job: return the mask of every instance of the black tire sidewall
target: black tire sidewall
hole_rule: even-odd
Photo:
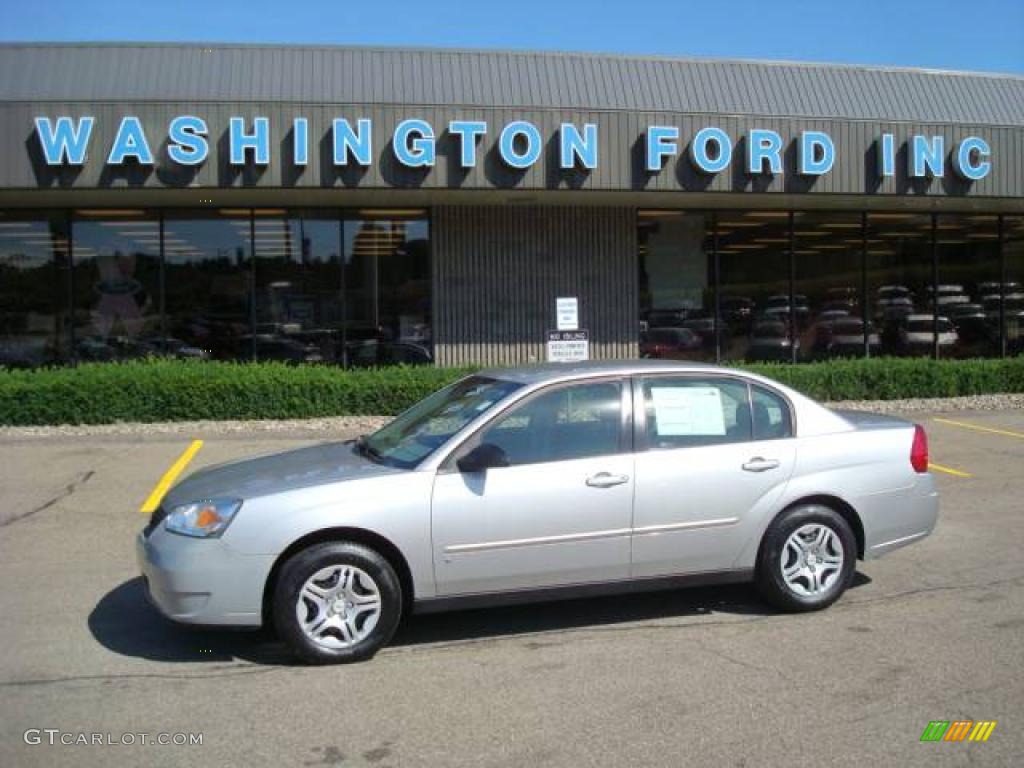
[[[402,593],[400,583],[390,564],[378,553],[363,545],[346,542],[330,542],[314,545],[293,555],[283,566],[274,590],[272,606],[273,621],[278,634],[303,661],[318,664],[356,661],[370,658],[390,640],[398,626],[402,612]],[[304,634],[294,613],[300,589],[314,572],[332,565],[349,565],[363,569],[376,583],[381,593],[381,614],[371,634],[350,648],[330,649],[316,644]]]
[[[797,612],[819,610],[832,604],[840,597],[852,581],[856,569],[857,549],[856,538],[847,521],[833,509],[816,504],[795,506],[783,512],[772,522],[765,534],[759,555],[756,574],[757,585],[763,596],[782,610]],[[839,581],[834,588],[819,597],[799,595],[791,590],[783,578],[780,565],[786,541],[795,530],[807,524],[822,524],[830,528],[839,538],[843,548],[843,565]]]

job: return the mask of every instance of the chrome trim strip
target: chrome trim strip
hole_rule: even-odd
[[[922,531],[911,535],[895,539],[872,546],[870,551],[873,552],[893,546],[909,542],[927,536],[932,531]]]
[[[587,541],[631,535],[641,535],[733,525],[739,522],[739,517],[647,526],[636,528],[613,529],[581,533],[488,542],[453,545],[444,548],[445,554],[465,553],[559,543],[567,543]]]
[[[645,526],[633,529],[634,535],[654,534],[659,533],[677,531],[717,527],[733,525],[739,522],[739,517],[724,518],[678,523]]]
[[[632,530],[628,528],[624,528],[573,534],[568,534],[512,540],[465,544],[447,546],[444,550],[447,553],[460,553],[548,544],[595,540],[629,535]]]

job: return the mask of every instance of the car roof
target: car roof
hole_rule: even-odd
[[[550,363],[502,368],[491,368],[480,371],[478,375],[530,384],[593,376],[678,372],[726,373],[730,374],[743,373],[732,369],[699,362],[643,359],[644,360],[620,360],[592,361],[573,363]]]

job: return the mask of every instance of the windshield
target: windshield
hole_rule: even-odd
[[[412,468],[468,423],[523,386],[519,383],[480,376],[473,376],[457,382],[431,395],[418,403],[361,443],[363,451],[370,459],[405,468]]]

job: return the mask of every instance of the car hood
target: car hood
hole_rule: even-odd
[[[269,495],[303,488],[408,471],[373,462],[355,452],[352,441],[325,443],[288,451],[225,463],[205,468],[190,475],[173,487],[165,497],[163,504],[168,508],[176,505],[209,498],[228,498],[245,499]]]

